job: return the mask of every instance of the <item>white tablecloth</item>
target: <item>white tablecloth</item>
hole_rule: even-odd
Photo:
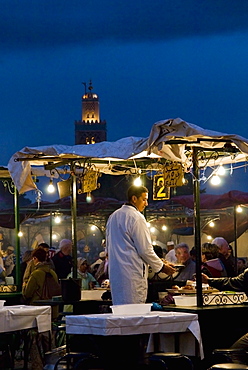
[[[148,345],[148,352],[153,352],[154,348],[153,341],[155,333],[160,333],[160,350],[173,351],[174,339],[174,333],[181,333],[185,336],[179,337],[180,345],[180,352],[186,354],[194,354],[195,346],[195,338],[198,341],[201,359],[203,356],[203,350],[199,323],[197,314],[173,312],[152,311],[148,314],[140,316],[138,315],[129,315],[121,316],[110,314],[74,315],[66,316],[66,334],[88,334],[108,336],[111,335],[124,335],[147,334],[151,334]]]
[[[36,306],[16,305],[13,306],[4,306],[0,311],[0,333],[7,332],[15,331],[37,327],[39,332],[51,331],[51,306]]]

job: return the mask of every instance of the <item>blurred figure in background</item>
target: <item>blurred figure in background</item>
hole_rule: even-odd
[[[212,244],[216,244],[218,246],[219,250],[219,257],[224,266],[227,273],[227,276],[232,277],[236,276],[235,262],[233,256],[230,255],[230,249],[227,241],[222,237],[216,237],[212,242]]]
[[[108,268],[108,260],[107,255],[104,251],[105,256],[103,260],[99,266],[96,272],[95,273],[95,277],[101,287],[102,282],[107,279],[109,279]]]
[[[59,279],[67,278],[68,275],[71,271],[73,266],[71,253],[72,255],[72,241],[68,239],[63,239],[62,241],[61,239],[59,246],[59,250],[52,258],[52,260],[54,264],[56,273],[57,273]]]
[[[173,241],[168,241],[167,244],[167,249],[168,251],[166,255],[165,256],[165,260],[172,263],[177,263],[177,259],[175,253],[175,248],[174,250],[175,245]]]
[[[23,282],[23,279],[24,275],[28,262],[32,260],[32,250],[26,250],[23,255],[22,257],[22,261],[20,265],[21,278],[21,282]]]
[[[6,252],[6,256],[4,258],[4,265],[6,276],[13,276],[12,273],[14,269],[16,262],[16,257],[14,253],[14,249],[15,250],[13,246],[8,246]]]
[[[243,273],[246,268],[246,262],[244,258],[238,258],[237,263],[238,274]]]
[[[219,249],[217,245],[209,243],[204,243],[202,246],[202,272],[209,276],[210,277],[216,278],[224,276],[227,276],[227,273],[223,264],[219,258]]]
[[[95,274],[99,267],[102,262],[105,261],[106,257],[106,253],[105,251],[101,251],[99,254],[98,258],[95,262],[90,265],[90,272],[91,272],[94,277],[95,275]]]

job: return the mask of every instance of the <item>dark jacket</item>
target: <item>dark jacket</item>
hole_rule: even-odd
[[[244,292],[248,295],[248,267],[244,272],[235,277],[212,278],[207,279],[210,286],[217,289],[221,291],[227,290],[231,291]]]
[[[228,277],[233,277],[237,275],[235,269],[235,259],[231,256],[230,256],[226,259],[224,255],[220,253],[219,254],[218,258],[220,259],[224,266]]]
[[[39,300],[42,294],[42,291],[45,279],[46,272],[49,272],[54,278],[58,283],[58,279],[57,275],[54,270],[50,268],[48,264],[44,263],[40,263],[36,265],[34,270],[31,274],[28,280],[26,285],[24,286],[23,287],[22,293],[26,303],[32,304],[34,301]]]
[[[61,250],[52,257],[52,260],[54,264],[56,273],[57,273],[59,279],[66,278],[71,271],[72,267],[73,267],[72,258],[70,255],[64,255]]]

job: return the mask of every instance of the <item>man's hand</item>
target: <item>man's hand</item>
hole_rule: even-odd
[[[173,264],[164,260],[163,261],[164,264],[162,270],[159,272],[162,272],[168,275],[170,275],[174,274],[177,270],[175,269]]]
[[[202,283],[204,283],[208,284],[208,280],[209,278],[206,274],[202,273],[201,272],[202,279]]]

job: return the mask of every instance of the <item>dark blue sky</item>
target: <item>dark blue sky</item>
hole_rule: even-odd
[[[248,85],[248,0],[210,0],[206,1],[190,0],[127,0],[120,2],[113,0],[84,1],[80,0],[54,0],[50,1],[30,0],[0,0],[0,55],[1,77],[0,90],[1,102],[0,106],[1,128],[0,145],[1,149],[0,164],[6,165],[12,154],[26,146],[61,144],[74,145],[74,121],[81,119],[81,97],[84,92],[83,82],[92,79],[94,91],[100,96],[101,118],[107,120],[108,140],[113,141],[125,136],[148,136],[152,125],[159,120],[178,117],[202,127],[248,137],[247,119],[248,113],[247,95]],[[243,179],[228,182],[232,189],[244,190]]]

